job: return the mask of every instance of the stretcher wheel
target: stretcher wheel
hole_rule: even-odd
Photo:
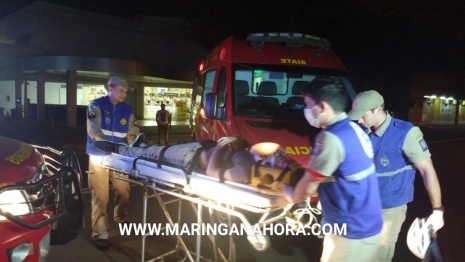
[[[264,235],[256,234],[255,235],[246,237],[254,249],[260,252],[264,252],[268,250],[270,246],[270,239],[268,235]]]
[[[181,262],[182,262],[186,260],[187,256],[185,251],[183,250],[178,250],[175,254],[175,258],[176,260],[174,261]]]
[[[218,220],[222,223],[228,223],[228,215],[226,213],[219,211],[217,211],[217,216]]]

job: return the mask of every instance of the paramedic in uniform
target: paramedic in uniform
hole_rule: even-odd
[[[381,196],[384,223],[382,233],[380,248],[377,253],[377,261],[391,261],[394,255],[395,245],[402,225],[406,218],[407,204],[413,200],[414,182],[416,168],[422,177],[432,205],[432,213],[427,220],[433,227],[434,233],[444,225],[440,185],[430,157],[431,156],[420,129],[407,122],[391,117],[384,109],[384,98],[377,92],[372,90],[358,94],[354,100],[349,116],[352,120],[356,120],[366,131],[374,147],[376,171],[378,178]]]
[[[322,228],[328,223],[334,230],[336,224],[341,228],[346,224],[346,235],[337,235],[338,232],[331,232],[324,237],[321,261],[352,261],[369,262],[374,258],[380,243],[380,234],[382,227],[382,212],[377,179],[373,162],[373,152],[370,140],[357,124],[352,122],[344,111],[346,102],[346,92],[344,87],[338,79],[332,78],[317,78],[308,85],[302,92],[306,106],[304,113],[307,120],[313,127],[322,128],[313,141],[313,148],[307,171],[294,188],[287,186],[283,186],[283,191],[288,201],[296,203],[302,201],[318,190],[319,197],[322,208]]]
[[[109,238],[109,222],[107,212],[107,206],[109,199],[109,179],[111,179],[115,195],[114,221],[118,223],[123,223],[127,221],[127,211],[129,203],[130,188],[128,182],[123,181],[115,178],[115,172],[109,173],[99,165],[103,156],[108,155],[107,153],[100,151],[95,148],[95,142],[101,140],[107,140],[119,143],[126,143],[135,137],[139,132],[132,108],[124,102],[128,91],[133,90],[124,79],[116,76],[110,78],[107,84],[108,90],[108,95],[94,100],[90,102],[87,113],[87,137],[86,152],[89,156],[89,185],[92,196],[92,207],[91,218],[93,231],[92,236],[98,249],[104,250],[109,247],[108,236]]]

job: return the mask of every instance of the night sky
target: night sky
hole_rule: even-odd
[[[465,78],[464,74],[465,60],[465,1],[394,0],[365,0],[359,1],[327,0],[247,1],[243,0],[225,1],[203,0],[160,0],[156,1],[150,0],[102,0],[90,1],[48,0],[46,1],[129,19],[143,19],[143,16],[172,16],[181,17],[191,22],[194,26],[191,33],[194,40],[209,49],[230,35],[246,36],[253,32],[288,31],[308,33],[326,38],[332,43],[332,47],[345,64],[359,90],[376,89],[386,94],[413,93],[431,92],[437,89],[447,95],[462,95],[465,99]],[[0,5],[0,19],[12,10],[33,1],[27,0],[3,0]]]

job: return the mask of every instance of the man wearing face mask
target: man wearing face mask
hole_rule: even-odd
[[[407,203],[413,200],[414,181],[416,170],[418,170],[423,179],[424,184],[429,196],[432,207],[432,212],[427,221],[433,228],[434,233],[444,225],[440,185],[430,157],[430,152],[419,128],[408,122],[393,118],[384,110],[384,99],[378,92],[371,90],[359,94],[355,97],[349,116],[352,120],[356,120],[366,131],[374,147],[376,171],[378,178],[381,196],[384,223],[381,238],[381,246],[377,253],[376,261],[388,262],[392,260],[399,232],[406,217]]]
[[[321,222],[322,228],[327,224],[341,228],[345,225],[347,230],[344,235],[336,231],[325,235],[324,239],[322,256],[320,261],[371,261],[374,257],[380,243],[380,234],[382,227],[382,212],[377,179],[373,162],[373,151],[371,143],[367,135],[354,123],[350,120],[345,112],[346,94],[345,88],[340,80],[335,78],[317,78],[302,91],[306,105],[305,116],[310,125],[322,129],[315,138],[307,171],[294,188],[286,186],[282,187],[284,194],[289,201],[295,203],[302,201],[317,191],[321,202],[323,218]]]

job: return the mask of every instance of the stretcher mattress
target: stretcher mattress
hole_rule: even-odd
[[[228,181],[220,182],[218,178],[214,178],[195,172],[187,175],[183,169],[164,165],[159,166],[157,163],[142,159],[113,154],[103,157],[101,165],[106,168],[130,175],[130,177],[147,179],[152,182],[157,182],[174,187],[179,185],[187,193],[196,195],[224,203],[239,203],[259,208],[269,208],[284,207],[290,203],[283,196],[281,191],[271,191],[268,189],[255,186]]]
[[[289,204],[281,192],[272,191],[254,186],[229,181],[221,182],[216,178],[211,177],[193,172],[193,174],[188,176],[189,178],[189,184],[185,187],[184,191],[225,203],[233,203],[235,202],[244,204],[259,208],[269,208],[284,207]]]

